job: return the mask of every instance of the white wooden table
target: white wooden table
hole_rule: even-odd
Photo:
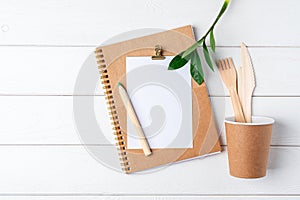
[[[95,47],[113,36],[126,31],[144,28],[173,28],[189,24],[194,25],[197,39],[207,30],[222,4],[221,0],[160,1],[156,0],[101,1],[97,0],[66,0],[46,1],[34,0],[20,1],[0,0],[0,171],[0,199],[28,200],[43,199],[120,199],[188,199],[300,199],[300,78],[300,51],[299,0],[276,1],[272,0],[233,0],[226,14],[216,28],[217,51],[216,57],[232,56],[239,63],[239,45],[243,41],[247,44],[252,55],[258,84],[254,94],[254,114],[271,116],[276,119],[267,177],[259,180],[243,180],[230,177],[228,173],[226,143],[223,138],[224,152],[215,156],[174,165],[156,172],[142,175],[126,175],[113,171],[97,162],[86,150],[77,133],[73,118],[73,96],[78,95],[85,99],[94,94],[99,110],[98,116],[107,133],[110,133],[102,90],[97,90],[96,94],[85,91],[79,93],[73,92],[76,79],[83,62],[93,51]],[[217,111],[223,107],[224,93],[220,87],[220,80],[216,73],[207,72],[207,84],[218,122],[224,119]],[[100,143],[99,148],[108,147],[112,144]],[[227,108],[230,108],[228,98],[225,97]],[[227,109],[226,115],[232,114],[231,109]]]

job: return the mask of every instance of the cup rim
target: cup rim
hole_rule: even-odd
[[[229,116],[231,117],[226,117],[224,121],[226,123],[240,125],[249,125],[253,126],[258,125],[267,125],[274,124],[275,122],[275,120],[269,117],[261,116],[252,116],[252,121],[255,121],[251,123],[235,122],[234,119],[235,121],[235,117],[233,116]]]

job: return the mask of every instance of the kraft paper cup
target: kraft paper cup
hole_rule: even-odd
[[[252,123],[245,123],[235,122],[235,117],[229,117],[225,119],[226,137],[228,149],[228,156],[230,172],[230,175],[241,178],[257,178],[264,177],[266,174],[268,162],[268,158],[270,146],[271,137],[272,133],[272,125],[275,121],[271,118],[259,116],[252,116]]]

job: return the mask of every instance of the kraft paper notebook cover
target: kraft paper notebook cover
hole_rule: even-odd
[[[145,157],[142,149],[127,149],[127,116],[125,108],[120,98],[117,87],[119,81],[126,87],[126,61],[126,57],[141,56],[150,56],[154,55],[154,48],[157,44],[162,46],[164,56],[173,56],[183,51],[195,42],[192,26],[185,26],[179,28],[150,35],[96,48],[96,54],[101,82],[105,91],[106,99],[113,127],[113,131],[117,142],[122,168],[126,173],[130,173],[170,163],[214,153],[222,151],[219,141],[219,136],[216,129],[212,111],[205,83],[199,85],[192,80],[192,116],[193,148],[174,148],[152,149],[152,155]]]

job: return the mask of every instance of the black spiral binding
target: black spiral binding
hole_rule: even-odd
[[[114,102],[112,90],[110,83],[106,66],[102,49],[100,48],[96,48],[95,52],[98,66],[98,68],[100,75],[101,83],[103,87],[105,95],[106,102],[108,106],[109,113],[112,127],[114,136],[115,134],[115,139],[117,142],[116,144],[121,165],[122,170],[126,172],[130,172],[130,168],[126,150],[126,147],[124,139],[124,135],[121,130],[117,114],[116,108],[114,104]]]

